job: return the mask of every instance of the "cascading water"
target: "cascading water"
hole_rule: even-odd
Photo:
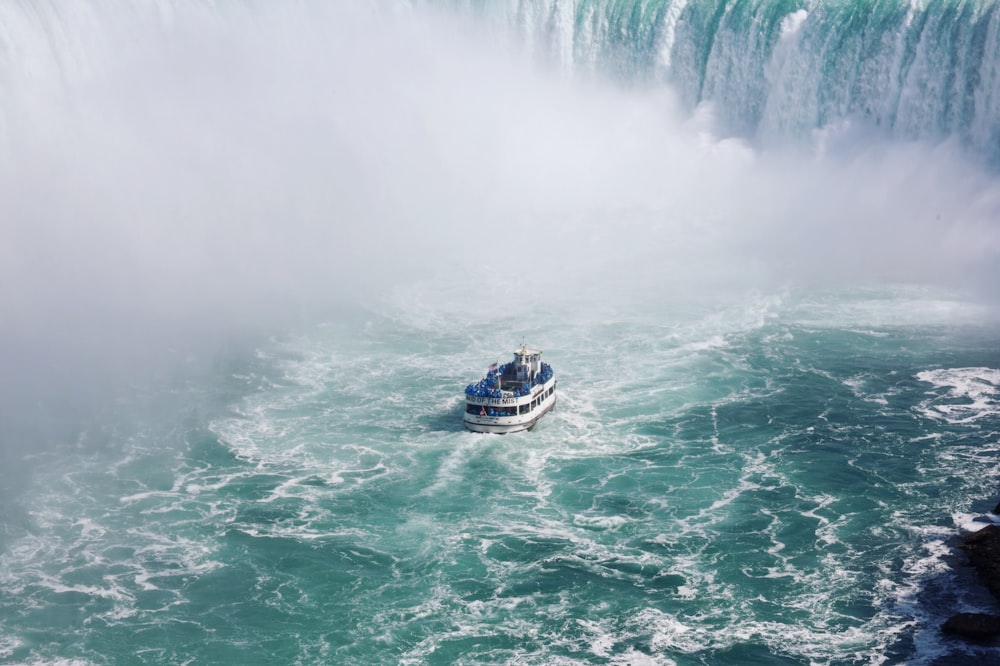
[[[997,175],[997,8],[991,3],[628,2],[624,1],[384,2],[149,0],[0,0],[0,545],[0,663],[617,664],[936,665],[1000,660],[997,647],[950,641],[939,629],[950,614],[998,608],[961,564],[957,535],[990,522],[1000,477],[1000,350],[995,286],[1000,280],[1000,179]],[[521,342],[541,348],[559,377],[558,407],[531,432],[483,437],[462,428],[463,390]]]
[[[768,2],[661,0],[633,1],[521,0],[507,3],[456,3],[509,25],[535,53],[570,72],[597,72],[625,81],[666,83],[676,88],[690,107],[707,102],[715,104],[729,131],[768,143],[807,140],[813,131],[850,121],[878,128],[894,139],[936,141],[954,137],[994,162],[1000,159],[1000,5],[991,1],[921,3],[904,0],[885,2],[814,2],[777,0]]]

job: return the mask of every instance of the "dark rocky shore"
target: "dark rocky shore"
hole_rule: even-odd
[[[964,537],[961,547],[983,583],[994,597],[1000,602],[1000,526],[991,524]],[[993,641],[1000,633],[1000,615],[983,613],[960,613],[949,618],[942,627],[943,632],[976,641]],[[1000,509],[998,505],[996,512]]]

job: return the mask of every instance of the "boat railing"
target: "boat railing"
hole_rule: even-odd
[[[543,362],[541,368],[532,381],[521,382],[515,389],[501,390],[501,380],[503,375],[513,364],[509,363],[489,370],[484,378],[477,383],[468,385],[465,392],[468,397],[478,397],[499,398],[512,396],[519,397],[530,395],[532,385],[541,385],[549,381],[555,375],[550,365]],[[504,380],[510,386],[513,380]]]

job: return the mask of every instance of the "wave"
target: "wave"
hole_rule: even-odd
[[[917,379],[933,385],[934,389],[929,393],[932,397],[922,403],[919,410],[927,418],[952,424],[969,423],[1000,414],[1000,370],[989,368],[975,367],[973,368],[949,368],[923,371],[917,374]]]

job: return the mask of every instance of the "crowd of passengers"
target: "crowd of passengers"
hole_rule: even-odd
[[[496,398],[505,397],[500,388],[500,379],[504,372],[512,367],[514,363],[508,363],[495,368],[491,368],[484,379],[475,384],[468,385],[465,392],[467,396]],[[552,367],[543,362],[539,373],[535,376],[533,384],[538,385],[543,384],[553,377]],[[518,397],[528,395],[531,389],[531,383],[525,383],[512,393]]]

